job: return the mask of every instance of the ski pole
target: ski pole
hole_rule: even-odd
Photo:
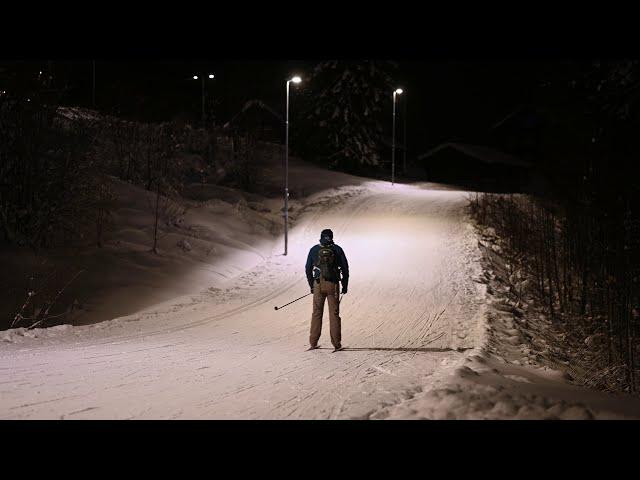
[[[292,301],[284,305],[279,307],[277,306],[274,307],[275,310],[278,310],[283,308],[290,304],[295,302],[307,296],[312,295],[312,293],[309,293]]]

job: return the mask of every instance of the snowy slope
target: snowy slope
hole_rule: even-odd
[[[66,273],[60,279],[65,282],[76,272],[83,271],[76,280],[69,285],[60,303],[76,300],[79,306],[66,321],[76,325],[89,324],[132,313],[170,298],[200,291],[205,286],[216,286],[263,261],[277,237],[279,222],[277,207],[271,211],[268,198],[251,204],[243,193],[210,185],[202,200],[168,200],[163,198],[159,226],[158,254],[152,253],[154,222],[155,193],[111,177],[105,177],[117,199],[113,207],[112,226],[105,234],[104,248],[93,246],[94,238],[86,239],[87,246],[76,249],[53,249],[37,255],[27,248],[0,248],[0,261],[4,267],[1,277],[8,280],[25,278],[27,274],[46,273],[56,268]],[[23,295],[23,288],[18,292]]]
[[[429,375],[460,363],[464,355],[461,349],[473,347],[480,328],[483,291],[473,280],[473,264],[464,257],[474,249],[473,232],[460,218],[465,199],[461,193],[373,183],[360,187],[345,187],[333,192],[315,193],[290,236],[290,256],[284,257],[278,244],[266,260],[222,290],[213,289],[148,309],[142,313],[91,326],[62,329],[61,333],[34,338],[14,338],[0,347],[2,398],[0,413],[3,418],[360,418],[374,414],[383,405],[394,404],[422,389]],[[351,261],[352,281],[342,307],[344,345],[348,350],[332,355],[328,349],[306,352],[310,312],[310,297],[277,312],[272,308],[308,292],[303,266],[309,248],[316,242],[320,229],[330,227]],[[326,328],[320,344],[328,345]]]
[[[560,373],[508,363],[486,347],[499,340],[486,322],[492,310],[486,290],[476,234],[465,213],[466,193],[435,188],[431,185],[404,186],[378,182],[367,182],[314,193],[295,205],[295,225],[290,233],[289,256],[283,256],[281,237],[258,264],[219,286],[205,285],[201,292],[173,299],[128,316],[90,326],[59,327],[38,332],[15,330],[3,333],[0,345],[0,418],[119,419],[123,418],[252,419],[436,418],[579,418],[586,416],[626,417],[638,412],[636,399],[622,402],[567,385]],[[323,228],[333,228],[336,242],[346,251],[351,270],[350,288],[342,303],[344,352],[330,353],[327,313],[319,350],[306,351],[311,309],[311,296],[278,311],[272,308],[308,293],[304,270],[305,256]]]

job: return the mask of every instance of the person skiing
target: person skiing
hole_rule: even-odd
[[[318,348],[318,343],[321,333],[325,297],[329,303],[330,326],[330,337],[335,351],[342,349],[341,342],[341,319],[339,315],[339,281],[342,285],[341,294],[347,294],[349,275],[349,269],[346,257],[341,247],[333,243],[333,233],[330,229],[326,229],[321,232],[320,243],[310,249],[305,266],[305,270],[313,298],[313,307],[309,340],[311,349]]]

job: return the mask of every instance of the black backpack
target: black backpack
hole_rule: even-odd
[[[339,281],[339,275],[335,250],[329,246],[321,246],[317,255],[316,267],[320,269],[321,276],[326,280],[336,283]]]

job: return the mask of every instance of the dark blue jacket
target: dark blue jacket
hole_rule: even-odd
[[[341,284],[346,289],[348,285],[349,277],[349,269],[346,257],[341,247],[333,243],[329,245],[334,249],[336,256],[336,260],[340,271],[342,275]],[[313,267],[317,260],[318,252],[322,245],[318,244],[310,249],[305,267],[306,274],[310,287],[313,287]]]

